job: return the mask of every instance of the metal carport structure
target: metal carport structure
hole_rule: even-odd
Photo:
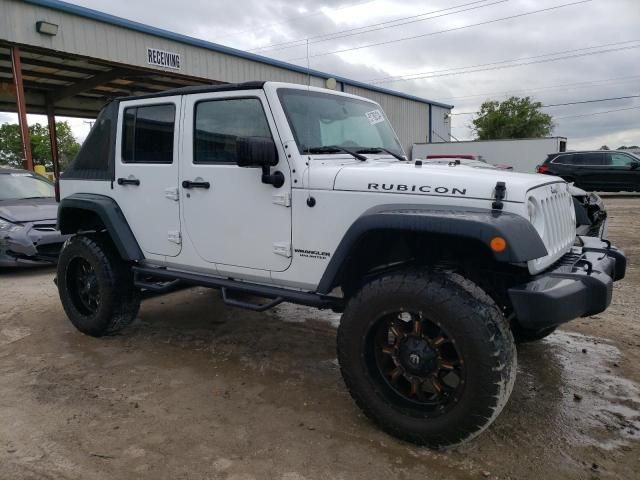
[[[53,161],[56,178],[58,159],[54,126],[56,115],[87,118],[96,117],[102,106],[113,97],[155,92],[189,85],[231,83],[253,80],[273,80],[327,87],[371,98],[382,105],[406,149],[414,143],[430,141],[433,133],[449,129],[446,118],[451,106],[254,54],[157,28],[58,0],[0,0],[0,111],[17,111],[22,134],[23,156],[26,168],[33,169],[26,118],[26,113],[47,114],[50,129]]]

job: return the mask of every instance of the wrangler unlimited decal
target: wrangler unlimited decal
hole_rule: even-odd
[[[302,257],[312,258],[325,260],[329,258],[331,255],[329,252],[312,250],[300,249],[295,248],[294,251]]]
[[[442,186],[434,187],[426,185],[416,185],[394,184],[388,184],[368,183],[368,190],[396,191],[401,192],[410,192],[433,193],[459,195],[466,195],[466,188],[461,189],[454,187],[451,188]]]

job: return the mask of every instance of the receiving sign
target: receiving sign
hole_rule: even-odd
[[[180,70],[181,68],[181,61],[180,54],[156,49],[152,48],[147,48],[147,56],[148,64],[152,65]]]

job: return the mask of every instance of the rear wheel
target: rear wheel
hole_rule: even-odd
[[[347,304],[338,333],[338,355],[344,380],[351,394],[364,413],[389,433],[400,438],[432,447],[450,446],[469,440],[484,430],[500,412],[509,398],[516,376],[516,351],[506,320],[494,302],[475,284],[457,274],[410,271],[385,275],[363,286]]]
[[[66,313],[73,325],[83,333],[94,336],[114,334],[135,320],[140,304],[140,295],[133,283],[133,276],[129,265],[122,260],[109,240],[98,235],[75,235],[65,245],[58,260],[57,275],[57,283],[60,297]]]

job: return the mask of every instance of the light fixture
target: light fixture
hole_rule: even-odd
[[[336,90],[337,86],[337,82],[335,78],[332,77],[327,79],[326,78],[325,85],[327,89]]]
[[[36,29],[39,33],[47,35],[53,36],[57,35],[59,26],[56,24],[44,21],[37,21],[36,24]]]

